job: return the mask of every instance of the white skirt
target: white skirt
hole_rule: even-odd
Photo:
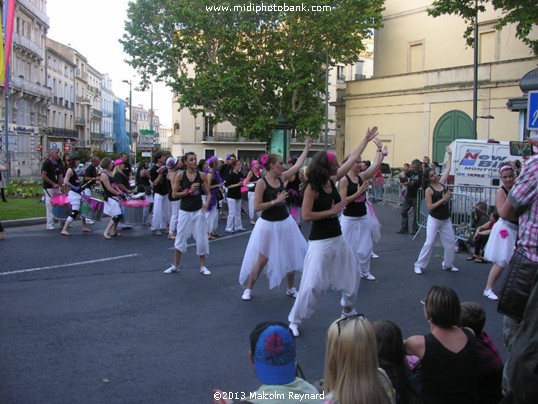
[[[68,198],[71,205],[73,211],[80,211],[81,200],[82,198],[81,194],[73,191],[69,190],[68,194]]]
[[[351,248],[342,235],[333,238],[318,240],[310,240],[298,294],[296,300],[288,318],[290,322],[300,323],[304,319],[309,318],[313,313],[325,291],[330,288],[341,293],[340,306],[345,307],[353,307],[356,301],[361,278],[358,262]]]
[[[288,272],[297,271],[301,271],[303,267],[305,257],[308,247],[307,243],[294,220],[289,215],[286,219],[279,221],[268,221],[261,218],[257,220],[249,240],[244,256],[239,277],[239,282],[243,285],[247,279],[260,254],[268,258],[267,267],[267,276],[269,280],[269,286],[271,289],[280,285],[281,280],[285,277]]]
[[[367,212],[367,216],[370,223],[370,228],[373,242],[376,243],[380,240],[381,236],[381,228],[382,226],[377,217],[375,210],[373,206],[370,202],[366,202]]]
[[[518,226],[512,223],[499,218],[492,228],[484,253],[484,257],[488,260],[504,268],[507,266],[513,254],[518,232]]]
[[[122,214],[121,208],[119,202],[110,196],[104,204],[104,208],[103,213],[111,217],[118,216]]]

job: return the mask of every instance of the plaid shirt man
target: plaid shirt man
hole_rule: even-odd
[[[532,156],[525,164],[522,171],[515,184],[509,193],[508,198],[514,209],[521,212],[519,216],[519,230],[517,246],[518,250],[527,258],[532,261],[538,263],[538,156]]]

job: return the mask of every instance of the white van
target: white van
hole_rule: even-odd
[[[450,145],[452,152],[452,160],[450,176],[448,183],[454,185],[454,194],[463,195],[470,199],[465,205],[482,201],[493,207],[495,204],[495,193],[501,184],[498,170],[501,164],[512,161],[519,160],[520,157],[510,156],[509,142],[502,142],[481,140],[463,139],[458,139],[453,141]]]

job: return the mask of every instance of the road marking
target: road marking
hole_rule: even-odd
[[[106,262],[112,260],[116,260],[120,259],[134,257],[142,254],[128,254],[130,255],[125,255],[94,260],[85,261],[67,264],[43,267],[33,268],[21,270],[6,272],[0,273],[0,276],[22,273],[45,270],[50,269],[70,267],[71,266],[84,265],[102,262]]]
[[[213,240],[209,240],[209,243],[216,242],[227,239],[234,238],[239,236],[248,234],[252,233],[252,230],[245,230],[247,231],[243,231],[234,233],[227,233],[223,236],[219,236],[219,237]],[[187,248],[196,246],[196,243],[192,243],[187,245]],[[173,250],[176,248],[174,247],[170,247],[172,248],[168,248],[168,250]]]

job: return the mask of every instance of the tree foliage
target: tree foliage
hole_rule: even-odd
[[[538,39],[534,39],[530,37],[531,32],[534,27],[538,25],[538,2],[534,0],[435,0],[428,11],[429,15],[436,17],[446,14],[452,14],[461,16],[467,25],[464,36],[469,46],[473,46],[474,41],[473,37],[475,16],[479,13],[485,11],[485,5],[491,3],[495,10],[501,10],[503,14],[495,28],[499,30],[508,24],[514,24],[516,28],[516,37],[521,40],[530,47],[534,55],[538,55]]]
[[[236,1],[165,0],[138,0],[130,3],[122,43],[126,53],[131,57],[128,61],[139,73],[146,84],[153,78],[166,82],[174,91],[181,106],[189,108],[193,114],[206,113],[215,122],[229,121],[236,126],[238,135],[266,140],[279,117],[286,119],[297,131],[298,136],[319,132],[323,119],[324,76],[327,51],[330,66],[340,63],[354,63],[364,48],[363,40],[371,36],[374,28],[380,27],[383,0],[321,0],[311,1],[299,0],[273,1],[270,5],[304,6],[332,6],[330,11],[313,12],[284,10],[276,11],[267,9],[268,3]],[[243,11],[209,10],[216,4],[221,7],[243,6]],[[244,7],[266,4],[266,10],[248,11]]]

